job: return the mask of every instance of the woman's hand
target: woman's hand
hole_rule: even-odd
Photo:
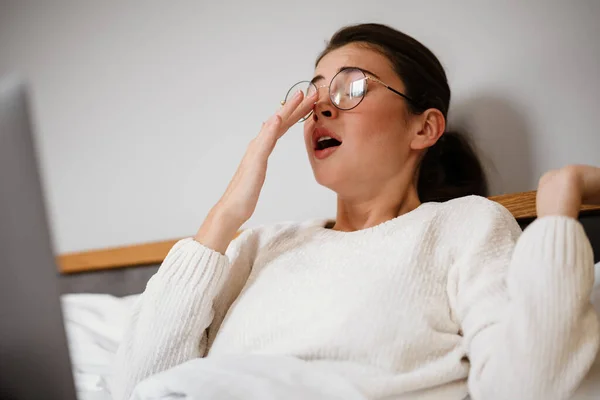
[[[537,194],[536,205],[538,217],[553,215],[562,215],[577,218],[582,204],[594,205],[596,204],[600,205],[600,168],[587,165],[571,165],[560,169],[550,171],[543,175],[539,182]]]
[[[223,195],[211,211],[195,237],[197,241],[214,250],[224,253],[226,249],[238,230],[254,213],[266,175],[268,159],[280,137],[293,125],[310,112],[316,101],[317,93],[308,98],[304,98],[302,92],[300,92],[290,100],[275,114],[264,123],[259,133],[250,143],[237,170]]]

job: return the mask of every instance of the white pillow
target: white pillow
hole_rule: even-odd
[[[600,316],[600,262],[595,265],[595,280],[591,296],[591,302],[598,315]],[[595,364],[600,365],[600,351],[596,357]]]
[[[591,301],[597,313],[600,315],[600,261],[599,263],[595,264],[595,280],[593,290],[592,289]]]

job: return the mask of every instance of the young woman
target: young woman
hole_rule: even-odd
[[[130,326],[118,353],[113,390],[116,399],[126,399],[138,382],[151,375],[196,358],[238,354],[256,354],[292,357],[345,378],[367,398],[429,398],[462,399],[469,393],[473,399],[561,399],[570,396],[591,366],[599,344],[599,323],[589,301],[593,280],[593,253],[577,216],[582,202],[600,204],[600,169],[590,166],[569,166],[546,174],[539,182],[537,201],[538,218],[523,233],[510,213],[500,205],[484,198],[487,188],[482,168],[466,140],[459,134],[445,130],[451,93],[444,70],[435,56],[418,41],[389,27],[374,23],[341,28],[317,60],[314,79],[301,84],[303,91],[290,90],[281,110],[267,121],[249,147],[224,195],[210,212],[194,238],[184,239],[175,245],[137,303]],[[307,152],[317,182],[337,193],[337,215],[333,225],[319,222],[289,223],[246,230],[233,241],[236,232],[253,213],[266,175],[267,161],[278,139],[297,121],[303,120]]]

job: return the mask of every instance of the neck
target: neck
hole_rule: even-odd
[[[418,197],[416,187],[412,184],[402,188],[402,187],[390,190],[383,190],[378,193],[372,193],[361,196],[347,197],[343,197],[338,194],[337,207],[337,215],[335,224],[332,229],[342,231],[349,232],[369,228],[409,212],[417,208],[421,203]]]

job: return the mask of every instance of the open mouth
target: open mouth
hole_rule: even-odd
[[[314,129],[312,137],[313,143],[314,153],[315,159],[322,160],[328,157],[332,154],[341,146],[342,142],[341,138],[336,133],[329,130],[323,127],[318,127]]]
[[[327,136],[323,136],[318,139],[315,146],[315,150],[323,150],[328,148],[340,146],[342,143],[338,140],[334,138]]]

